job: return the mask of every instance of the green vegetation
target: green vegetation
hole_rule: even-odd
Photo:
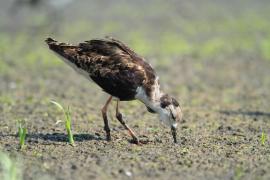
[[[0,176],[0,178],[3,178],[3,180],[18,180],[22,179],[20,174],[21,174],[15,163],[15,161],[11,159],[8,155],[2,152],[0,152],[0,156],[1,172],[2,170],[1,174],[4,176]]]
[[[214,58],[226,55],[229,56],[235,53],[246,53],[258,55],[263,59],[270,60],[270,25],[265,17],[258,14],[251,14],[248,16],[241,16],[230,19],[224,18],[218,21],[200,21],[195,19],[186,21],[182,19],[181,33],[173,29],[162,32],[156,33],[153,39],[152,30],[144,26],[125,33],[119,38],[128,44],[140,54],[144,56],[151,56],[155,54],[156,59],[162,60],[166,57],[188,55],[198,59],[205,58]],[[12,38],[5,33],[0,33],[1,40],[0,45],[0,73],[5,74],[12,70],[11,64],[17,63],[21,68],[25,68],[33,70],[38,66],[48,68],[61,65],[61,63],[45,46],[44,40],[48,35],[40,33],[34,39],[25,32],[21,32]],[[96,25],[83,19],[75,23],[77,28],[71,29],[64,26],[69,26],[69,24],[63,26],[64,31],[62,35],[57,35],[58,39],[64,41],[76,42],[77,37],[84,36],[91,38],[96,38],[88,35],[90,32],[94,31]],[[99,37],[107,35],[112,35],[111,32],[116,31],[125,31],[124,26],[119,23],[113,23],[109,22],[103,27]],[[24,42],[32,42],[31,46],[31,50],[25,50]]]
[[[21,120],[17,123],[19,123],[18,128],[19,141],[20,149],[23,149],[25,146],[25,142],[27,131],[26,127],[24,127],[25,125],[25,121],[23,120]]]
[[[233,179],[235,180],[239,180],[243,178],[244,174],[244,171],[242,167],[237,167],[235,170],[235,175]]]
[[[68,136],[68,138],[70,145],[75,146],[75,145],[72,132],[71,129],[71,114],[68,106],[67,110],[66,108],[65,110],[62,105],[55,101],[51,101],[51,103],[52,103],[62,111],[65,117],[65,126]]]
[[[269,37],[261,41],[260,51],[262,52],[260,52],[262,55],[262,57],[268,60],[270,60],[270,35]]]
[[[0,102],[1,104],[12,105],[15,103],[13,98],[11,96],[4,94],[6,95],[0,95]]]
[[[260,142],[261,140],[261,145],[263,145],[264,146],[267,139],[266,135],[264,131],[262,131],[261,137]]]

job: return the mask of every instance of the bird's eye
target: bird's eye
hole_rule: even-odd
[[[163,103],[161,103],[161,106],[163,109],[166,108],[167,104]]]
[[[169,95],[165,95],[160,98],[160,103],[162,104],[160,104],[162,108],[166,108],[167,106],[171,104],[170,100],[168,96]]]
[[[165,100],[161,102],[161,107],[164,108],[165,108],[170,105],[170,102]]]

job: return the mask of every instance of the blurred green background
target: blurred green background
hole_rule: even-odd
[[[189,56],[195,59],[202,59],[209,58],[214,59],[228,57],[236,55],[255,56],[259,59],[270,60],[270,8],[267,0],[263,1],[241,0],[236,1],[232,0],[226,1],[217,0],[199,1],[172,1],[166,2],[161,0],[137,1],[129,1],[121,0],[113,1],[103,0],[99,1],[69,0],[12,0],[0,2],[0,59],[0,73],[5,73],[15,64],[22,64],[27,67],[41,64],[45,66],[58,65],[60,64],[56,58],[44,48],[44,38],[50,36],[65,42],[67,41],[75,43],[81,41],[103,37],[107,35],[117,38],[127,43],[139,53],[146,57],[151,58],[152,63],[159,65],[166,65],[172,58],[184,56]]]

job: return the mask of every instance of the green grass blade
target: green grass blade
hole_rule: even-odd
[[[65,111],[62,105],[55,101],[51,100],[50,102],[58,107],[61,111],[65,112]]]
[[[20,120],[19,122],[18,129],[19,143],[20,149],[23,149],[25,145],[25,142],[27,131],[26,127],[24,127],[22,126],[26,123],[24,121]]]
[[[21,137],[23,133],[23,130],[21,126],[18,128],[18,133],[19,137]]]
[[[75,145],[74,142],[73,135],[71,129],[71,114],[68,106],[67,110],[66,108],[65,110],[62,105],[55,101],[51,101],[51,103],[52,103],[58,107],[64,114],[65,118],[65,127],[68,135],[68,139],[69,143],[73,146]]]
[[[263,145],[264,147],[266,140],[266,133],[265,135],[264,131],[262,131],[261,138],[261,145]]]
[[[65,123],[66,129],[68,136],[69,142],[72,146],[76,145],[74,143],[73,135],[71,129],[71,114],[69,108],[68,106],[68,108],[65,112],[66,119]]]
[[[25,142],[27,130],[24,126],[24,128],[20,127],[19,128],[19,138],[20,148],[23,149],[25,145]]]
[[[2,174],[5,180],[18,180],[22,179],[21,176],[21,174],[20,170],[16,165],[15,161],[12,160],[9,156],[2,152],[0,152],[0,161],[1,169],[3,174]]]

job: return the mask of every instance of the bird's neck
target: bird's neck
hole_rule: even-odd
[[[134,97],[142,102],[149,108],[155,112],[158,113],[161,111],[160,103],[160,99],[163,94],[164,94],[160,89],[159,79],[157,76],[154,82],[154,83],[150,89],[152,91],[147,93],[145,88],[142,86],[138,87],[136,91],[136,96]]]
[[[163,93],[161,92],[159,88],[154,90],[151,94],[151,97],[148,96],[143,87],[139,87],[137,90],[136,100],[137,99],[141,101],[141,102],[145,104],[145,106],[146,106],[152,110],[157,113],[160,111],[160,97],[161,97]]]

